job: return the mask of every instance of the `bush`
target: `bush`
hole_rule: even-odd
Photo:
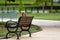
[[[7,23],[5,22],[0,22],[0,25],[5,25]]]

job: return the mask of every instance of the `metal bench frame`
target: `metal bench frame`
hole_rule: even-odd
[[[19,36],[21,36],[21,32],[24,31],[28,31],[29,33],[29,37],[31,37],[31,32],[29,30],[31,26],[31,21],[32,23],[33,16],[31,17],[32,16],[28,17],[30,16],[26,17],[21,17],[20,22],[19,20],[20,24],[19,22],[19,28],[20,26],[21,30],[19,34]],[[27,28],[28,29],[23,29],[25,28]],[[24,27],[24,28],[23,28],[23,27]]]
[[[29,37],[31,37],[31,32],[29,30],[31,26],[31,21],[32,23],[33,16],[28,16],[24,17],[20,17],[17,23],[15,24],[17,25],[9,25],[9,22],[11,21],[7,21],[5,25],[6,29],[7,27],[8,33],[6,34],[6,38],[8,38],[8,34],[10,33],[14,33],[18,36],[17,37],[18,40],[20,35],[21,37],[21,32],[24,31],[28,31],[29,33]],[[15,28],[17,30],[13,31],[10,31],[9,28]],[[21,29],[20,33],[18,34],[17,32],[19,26]],[[29,27],[27,29],[23,29],[23,27]],[[10,22],[14,22],[16,21],[12,21]]]

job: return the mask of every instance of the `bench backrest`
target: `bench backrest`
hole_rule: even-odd
[[[18,22],[20,27],[26,27],[30,26],[33,18],[33,16],[28,16],[24,17],[20,17]]]

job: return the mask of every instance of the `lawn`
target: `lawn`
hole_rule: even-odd
[[[46,13],[48,14],[42,13],[30,13],[28,15],[30,16],[34,16],[34,19],[38,19],[49,20],[60,20],[60,13]]]
[[[30,16],[34,16],[34,19],[38,19],[49,20],[60,20],[60,13],[29,13],[26,15]],[[3,18],[18,18],[22,15],[20,14],[22,13],[12,14],[6,13],[8,14],[4,14],[2,15],[1,13],[0,18],[3,16]]]

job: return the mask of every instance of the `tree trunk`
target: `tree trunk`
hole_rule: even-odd
[[[51,13],[53,9],[53,0],[51,0]]]

